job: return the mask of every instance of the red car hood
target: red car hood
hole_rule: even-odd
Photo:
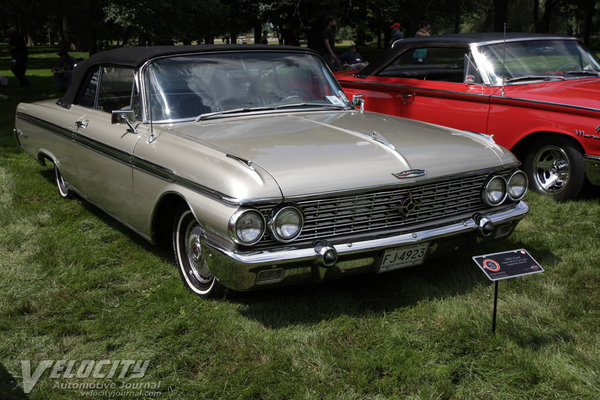
[[[600,79],[594,78],[592,79],[575,79],[564,81],[560,81],[521,85],[505,86],[505,97],[516,98],[520,99],[561,105],[581,107],[600,111]]]

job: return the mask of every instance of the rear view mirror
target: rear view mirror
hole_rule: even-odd
[[[357,94],[352,96],[352,102],[355,108],[359,108],[361,113],[364,112],[364,102],[365,104],[364,95],[362,94]]]
[[[135,128],[133,125],[136,121],[135,114],[133,110],[113,110],[111,116],[111,124],[122,124],[124,123],[128,125],[132,133],[137,133]]]

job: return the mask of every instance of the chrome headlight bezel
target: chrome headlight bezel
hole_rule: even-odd
[[[266,228],[266,222],[262,213],[254,209],[247,208],[238,210],[229,218],[228,228],[229,234],[232,240],[237,244],[248,246],[254,245],[260,241],[264,235]],[[254,229],[257,229],[258,233],[252,240],[244,240],[241,236],[239,232],[242,227],[239,225],[251,217],[257,217],[255,221],[259,221],[259,225]]]
[[[303,213],[300,208],[294,205],[285,205],[273,211],[273,215],[268,222],[269,231],[274,239],[281,243],[289,243],[293,241],[299,237],[302,231],[304,223],[304,217]],[[298,218],[298,223],[297,230],[292,236],[286,237],[281,234],[280,225],[277,224],[281,222],[277,220],[283,218],[285,214],[290,212],[296,214]]]
[[[522,170],[517,170],[509,177],[507,184],[507,193],[509,198],[513,201],[517,201],[522,199],[525,195],[527,193],[528,181],[527,175]],[[522,193],[515,195],[511,192],[511,187],[514,182],[514,179],[518,179],[518,177],[522,177],[524,180],[524,185],[519,185],[522,191]]]
[[[489,206],[493,207],[501,205],[505,201],[507,197],[507,188],[508,188],[506,180],[504,177],[498,175],[494,175],[487,181],[483,189],[482,194],[482,198],[484,203]],[[488,194],[491,188],[497,182],[501,183],[502,187],[501,191],[501,195],[497,201],[493,201],[490,199]]]

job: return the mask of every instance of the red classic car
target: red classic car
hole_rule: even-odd
[[[586,180],[600,186],[600,62],[574,38],[545,35],[517,34],[464,34],[399,40],[376,61],[359,71],[344,71],[336,74],[348,96],[363,95],[365,109],[409,118],[489,135],[499,144],[511,150],[521,160],[533,189],[557,200],[573,199],[579,197]]]

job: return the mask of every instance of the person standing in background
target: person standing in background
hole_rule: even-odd
[[[400,23],[396,22],[389,27],[392,29],[392,37],[389,43],[390,47],[393,43],[398,40],[403,39],[403,35],[400,31],[401,26]]]
[[[335,31],[337,23],[336,17],[330,16],[327,21],[327,26],[323,29],[322,34],[323,46],[325,51],[323,56],[331,70],[336,71],[341,70],[341,64],[339,58],[335,52]]]
[[[430,36],[430,32],[429,32],[431,27],[430,23],[426,22],[423,22],[419,25],[421,26],[419,30],[416,32],[415,37],[423,37]]]
[[[24,37],[14,27],[10,27],[7,31],[9,38],[9,45],[12,61],[11,69],[16,78],[18,79],[21,87],[29,86],[32,83],[25,77],[28,54],[28,52]]]
[[[263,34],[260,40],[260,44],[268,44],[268,31],[264,29]]]

